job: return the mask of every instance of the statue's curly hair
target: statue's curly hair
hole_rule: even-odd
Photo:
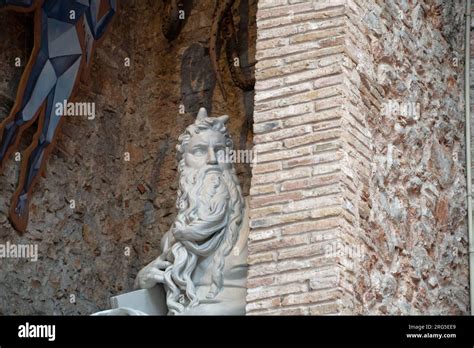
[[[194,123],[188,126],[182,134],[178,138],[178,143],[176,146],[178,163],[182,160],[186,147],[190,140],[192,136],[198,134],[202,131],[209,130],[213,130],[221,133],[225,138],[225,147],[232,149],[233,147],[233,142],[225,124],[226,124],[228,117],[226,115],[219,117],[206,117],[200,120],[199,119]]]
[[[214,253],[213,260],[211,266],[211,287],[208,294],[210,298],[217,296],[223,285],[223,271],[225,263],[225,257],[230,253],[238,238],[245,203],[234,166],[230,166],[223,173],[222,179],[228,191],[224,201],[219,203],[226,213],[217,225],[215,221],[216,215],[211,216],[207,219],[201,220],[196,218],[199,205],[198,197],[193,197],[196,193],[197,185],[190,190],[186,190],[185,165],[184,154],[188,143],[193,136],[205,130],[214,130],[224,135],[226,148],[233,149],[233,143],[225,125],[228,119],[228,115],[215,118],[205,117],[198,118],[195,123],[188,126],[178,139],[177,149],[178,169],[180,176],[176,205],[178,212],[175,222],[170,231],[174,237],[174,242],[163,251],[163,256],[173,264],[166,268],[164,275],[168,309],[173,314],[183,312],[187,305],[193,307],[199,304],[194,285],[192,281],[192,275],[197,265],[199,256],[209,256]],[[200,232],[213,231],[213,239],[201,244],[186,238],[187,231]],[[186,300],[186,306],[180,300],[183,295]]]

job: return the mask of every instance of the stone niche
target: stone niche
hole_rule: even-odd
[[[96,120],[69,118],[63,124],[62,133],[47,166],[46,177],[39,180],[32,200],[28,232],[21,236],[13,230],[7,219],[10,199],[17,181],[18,165],[10,158],[0,179],[0,243],[39,244],[39,262],[12,258],[2,263],[0,274],[0,314],[78,314],[87,315],[109,307],[109,297],[132,290],[137,271],[158,255],[161,238],[174,220],[177,183],[176,143],[178,135],[194,120],[199,106],[205,106],[213,116],[226,114],[230,115],[229,127],[236,149],[250,149],[252,145],[253,92],[244,92],[232,83],[223,48],[219,59],[226,95],[225,100],[216,84],[209,56],[209,38],[214,8],[206,1],[195,1],[188,21],[177,38],[170,43],[162,34],[162,1],[129,0],[120,2],[120,8],[110,30],[95,53],[93,66],[87,79],[81,85],[76,99],[96,103]],[[13,104],[23,67],[14,67],[15,56],[26,62],[33,45],[33,20],[32,15],[0,11],[0,119],[6,117]],[[234,20],[240,42],[240,58],[242,66],[254,64],[255,54],[257,0],[240,0],[233,5]],[[250,165],[237,164],[236,168],[244,193],[248,195],[250,182]],[[76,209],[70,209],[68,202],[75,199]],[[130,162],[123,161],[125,152],[130,153]],[[125,58],[130,58],[130,67],[124,67]],[[23,150],[31,138],[21,144]]]

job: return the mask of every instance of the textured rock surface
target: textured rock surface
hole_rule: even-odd
[[[464,2],[418,1],[386,1],[382,3],[370,1],[360,9],[365,12],[365,37],[359,40],[369,54],[359,60],[357,70],[362,84],[371,85],[370,89],[378,92],[367,93],[363,98],[370,108],[367,121],[371,134],[372,154],[371,173],[365,198],[370,207],[369,219],[359,218],[363,230],[362,241],[367,253],[360,261],[355,292],[363,313],[378,314],[467,314],[469,309],[465,171],[463,69]],[[400,110],[388,107],[389,103],[400,105]]]
[[[39,261],[35,263],[26,260],[0,259],[0,314],[88,314],[109,307],[109,297],[131,289],[137,270],[157,256],[160,238],[174,220],[177,183],[175,152],[177,137],[196,115],[191,106],[197,101],[209,107],[212,100],[212,115],[231,114],[230,127],[237,150],[252,145],[251,122],[253,93],[243,93],[232,84],[223,56],[221,63],[228,98],[224,100],[215,85],[210,67],[207,46],[213,9],[205,2],[196,1],[188,22],[178,38],[169,45],[161,32],[160,1],[133,0],[121,2],[121,9],[110,31],[95,55],[93,68],[87,81],[81,87],[76,100],[96,102],[97,117],[94,121],[72,118],[66,120],[57,147],[50,159],[46,174],[36,187],[32,202],[29,228],[25,236],[19,236],[11,227],[6,217],[17,177],[18,164],[11,159],[0,177],[0,243],[39,244]],[[4,118],[12,106],[22,69],[13,67],[14,57],[20,57],[25,61],[31,48],[32,16],[0,11],[0,118]],[[256,0],[243,0],[235,9],[236,18],[242,13],[249,11],[249,63],[253,61],[254,53]],[[245,193],[249,188],[249,166],[236,165]],[[131,67],[124,67],[125,57],[131,58]],[[130,162],[124,162],[124,152],[130,152]],[[70,209],[68,201],[75,199],[76,209]],[[181,102],[186,107],[184,115],[178,112]],[[130,256],[126,256],[126,248],[130,248]],[[71,303],[71,295],[75,295],[75,303]],[[23,148],[29,143],[24,141]]]

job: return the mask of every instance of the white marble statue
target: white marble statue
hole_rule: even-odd
[[[190,125],[180,137],[177,147],[179,166],[179,185],[177,201],[178,212],[175,221],[163,238],[161,244],[161,254],[138,273],[135,284],[137,288],[150,289],[156,286],[163,286],[166,294],[166,303],[168,314],[201,315],[245,315],[246,280],[247,276],[247,248],[248,224],[245,203],[233,165],[222,160],[224,152],[232,149],[232,141],[225,126],[229,116],[208,117],[205,109],[201,108],[194,124]],[[144,314],[131,308],[121,308],[97,314]]]

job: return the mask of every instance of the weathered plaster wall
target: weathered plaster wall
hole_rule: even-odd
[[[178,136],[194,118],[199,103],[212,108],[212,115],[229,114],[231,131],[237,150],[251,146],[252,130],[253,92],[244,93],[231,82],[223,51],[221,63],[227,96],[225,101],[215,84],[207,49],[213,8],[208,1],[195,1],[191,16],[179,37],[169,45],[161,31],[161,1],[129,0],[120,2],[121,7],[110,31],[95,55],[93,68],[88,82],[81,86],[77,100],[96,102],[97,116],[93,122],[79,117],[66,119],[57,147],[50,158],[45,178],[37,185],[32,203],[28,232],[22,237],[12,229],[6,217],[17,177],[18,164],[11,159],[0,177],[0,243],[38,244],[40,259],[35,263],[24,260],[0,259],[0,314],[88,314],[108,307],[109,296],[130,290],[138,270],[157,256],[160,239],[174,220],[177,183],[175,148]],[[28,58],[32,43],[31,16],[0,11],[0,119],[6,117],[13,102],[22,69],[13,67],[14,57]],[[248,41],[249,51],[242,50],[241,64],[253,63],[255,50],[255,0],[243,0],[234,5],[235,17],[248,12],[248,19],[239,23],[250,30],[240,31],[240,39]],[[245,192],[249,191],[249,166],[236,165]],[[126,56],[131,58],[131,68],[123,67]],[[70,209],[67,200],[76,200],[76,209]],[[131,154],[131,162],[124,162],[124,151]],[[132,249],[129,258],[123,254],[126,247]],[[181,102],[185,107],[185,114],[178,113]],[[76,303],[70,303],[70,295],[75,295]]]

